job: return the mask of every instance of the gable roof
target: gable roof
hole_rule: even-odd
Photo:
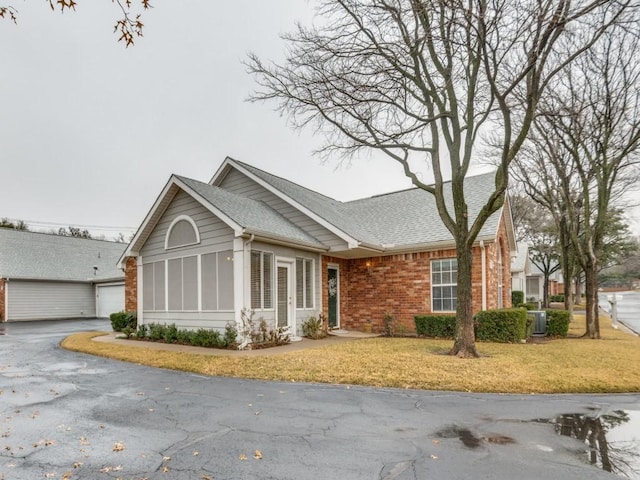
[[[359,244],[384,251],[399,250],[431,244],[437,245],[452,244],[453,239],[440,218],[434,196],[418,187],[348,202],[341,202],[237,160],[227,157],[210,182],[213,186],[219,184],[231,168],[236,168],[294,206],[300,206],[333,227],[333,233],[340,232],[342,237],[353,239]],[[491,172],[465,178],[465,193],[471,222],[475,219],[493,189],[495,173]],[[492,241],[496,236],[505,206],[489,217],[478,234],[478,240]],[[444,186],[447,205],[452,206],[451,183],[447,182]],[[515,251],[515,242],[510,234],[510,248]],[[509,213],[506,219],[510,232],[511,218]]]
[[[104,281],[109,279],[118,280],[124,279],[124,274],[117,266],[118,259],[126,247],[124,243],[88,239],[10,229],[0,228],[0,277],[12,279],[82,281]],[[94,266],[99,268],[94,271]]]
[[[194,192],[198,194],[211,205],[215,206],[246,232],[256,234],[262,234],[272,237],[279,237],[305,243],[318,248],[325,247],[309,234],[295,225],[263,202],[251,199],[199,181],[175,175],[175,178],[180,180]]]
[[[433,195],[423,190],[415,188],[347,202],[341,202],[252,166],[227,157],[208,184],[203,182],[173,174],[152,207],[127,249],[119,259],[120,266],[126,256],[137,255],[155,226],[179,190],[184,191],[233,229],[236,236],[254,236],[263,240],[279,242],[340,255],[367,255],[450,247],[455,246],[452,237],[440,219]],[[344,249],[327,246],[263,201],[229,191],[219,186],[233,168],[238,171],[344,241],[346,245]],[[493,188],[494,172],[466,178],[465,185],[470,221],[474,220]],[[504,209],[509,210],[507,200],[505,206],[489,217],[482,229],[476,241],[495,241]],[[515,250],[509,214],[507,227],[510,250]],[[452,204],[450,182],[444,185],[447,204]]]

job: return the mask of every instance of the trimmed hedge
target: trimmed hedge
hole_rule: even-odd
[[[562,303],[565,301],[564,294],[560,294],[558,295],[552,295],[549,297],[549,301],[551,302],[558,303]]]
[[[229,324],[226,326],[224,334],[216,330],[201,328],[196,330],[178,329],[175,324],[167,324],[152,323],[140,325],[135,335],[136,339],[149,341],[169,343],[174,343],[212,348],[221,348],[223,349],[233,347],[237,341],[237,331],[233,325]]]
[[[525,302],[525,296],[523,291],[519,291],[515,290],[511,293],[512,307],[517,307],[521,305]]]
[[[567,337],[569,327],[570,319],[569,311],[566,310],[546,309],[547,321],[547,331],[546,335],[552,337]]]
[[[415,315],[414,319],[417,335],[420,336],[446,338],[454,338],[455,332],[456,317],[452,315]]]
[[[135,331],[137,327],[137,312],[129,312],[122,311],[110,314],[110,318],[112,329],[117,332],[121,332],[126,329],[133,331]]]
[[[474,318],[476,331],[476,337],[478,340],[504,343],[519,343],[526,338],[527,324],[527,314],[525,309],[519,308],[487,310],[478,313]]]

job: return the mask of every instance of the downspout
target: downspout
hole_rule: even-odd
[[[486,252],[485,245],[483,240],[480,241],[481,255],[481,287],[482,295],[481,293],[482,301],[482,311],[486,310],[487,306],[486,287]]]
[[[250,235],[249,239],[244,242],[243,249],[243,254],[244,256],[247,251],[247,247],[254,241],[255,237],[254,233],[250,234]],[[246,289],[247,283],[245,280],[244,275],[245,274],[247,269],[245,264],[245,266],[243,274],[243,298],[246,298],[246,293],[247,293]],[[250,253],[249,255],[245,255],[249,257],[249,270],[250,268],[250,264],[251,258]],[[242,262],[245,263],[247,262]],[[249,307],[251,306],[250,304]]]

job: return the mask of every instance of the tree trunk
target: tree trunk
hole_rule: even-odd
[[[597,262],[590,261],[585,271],[585,283],[586,305],[586,331],[585,335],[593,339],[599,339],[600,337],[598,306],[598,294],[597,271]]]
[[[542,305],[540,306],[544,309],[549,308],[549,281],[550,275],[544,275],[543,292]]]
[[[475,342],[475,336],[473,320],[472,283],[472,249],[463,244],[457,247],[457,264],[458,268],[457,277],[457,297],[456,320],[456,331],[454,345],[448,354],[457,356],[461,358],[475,358],[479,357]]]

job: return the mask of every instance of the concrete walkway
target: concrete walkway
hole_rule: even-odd
[[[122,335],[116,332],[111,332],[106,335],[94,337],[93,341],[103,343],[107,343],[136,348],[144,348],[174,352],[179,352],[215,356],[249,357],[258,356],[269,356],[282,354],[330,345],[338,344],[365,338],[371,338],[379,336],[378,334],[365,333],[352,331],[339,330],[332,333],[324,339],[314,340],[306,338],[285,345],[267,348],[251,350],[230,350],[214,348],[197,347],[193,346],[155,342],[131,340],[117,337]]]

